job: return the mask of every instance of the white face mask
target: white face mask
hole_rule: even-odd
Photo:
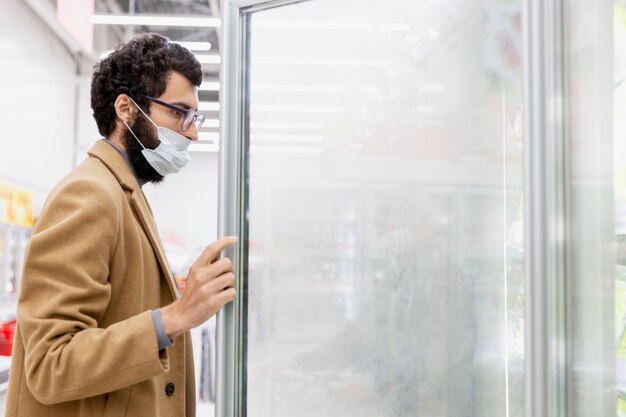
[[[126,123],[124,120],[123,122],[127,128],[143,148],[142,154],[147,161],[160,175],[165,176],[168,174],[179,172],[191,159],[187,150],[192,141],[176,132],[164,127],[156,125],[135,102],[131,100],[142,113],[157,129],[157,136],[161,143],[154,149],[146,148]]]

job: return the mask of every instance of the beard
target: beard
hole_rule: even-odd
[[[136,139],[127,128],[122,135],[122,141],[126,149],[127,154],[131,164],[138,179],[146,183],[150,182],[154,184],[157,184],[163,181],[164,177],[155,170],[148,162],[142,154],[143,149]],[[153,127],[140,114],[131,127],[133,131],[146,148],[155,149],[159,144],[159,140],[155,136]]]

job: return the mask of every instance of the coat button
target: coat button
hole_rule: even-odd
[[[168,383],[165,388],[165,392],[167,396],[172,396],[175,390],[175,384],[171,383]]]

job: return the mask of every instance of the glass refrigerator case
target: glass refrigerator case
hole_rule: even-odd
[[[17,299],[19,286],[21,279],[26,248],[31,232],[30,228],[17,226],[8,224],[0,224],[0,356],[5,358],[0,358],[0,378],[4,370],[9,369],[13,337],[15,329],[15,324],[17,309]]]
[[[18,290],[22,272],[26,248],[31,232],[30,228],[23,227],[6,224],[0,224],[0,302],[2,306],[0,310],[4,310],[4,305],[16,302]]]
[[[235,408],[249,417],[395,416],[524,416],[524,300],[523,203],[522,64],[521,1],[470,2],[459,8],[445,8],[440,1],[395,1],[381,13],[375,1],[316,0],[303,2],[274,2],[244,9],[241,18],[241,70],[226,73],[243,74],[234,96],[225,98],[234,119],[236,108],[240,142],[223,144],[238,153],[223,164],[231,181],[222,190],[236,190],[237,204],[222,208],[225,215],[238,214],[227,231],[241,236],[235,259],[240,279],[235,348],[238,367]]]

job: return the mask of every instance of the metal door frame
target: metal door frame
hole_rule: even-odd
[[[224,0],[222,4],[223,57],[220,70],[221,91],[220,96],[221,120],[220,127],[219,189],[218,236],[235,235],[239,237],[239,244],[225,253],[232,259],[235,268],[237,296],[236,301],[224,307],[217,317],[216,398],[215,416],[220,417],[245,417],[246,383],[246,313],[247,295],[245,286],[247,275],[247,213],[248,169],[246,152],[248,141],[247,123],[248,95],[248,56],[249,51],[248,24],[251,13],[311,0]]]
[[[524,132],[525,150],[524,155],[525,179],[525,287],[526,315],[525,348],[525,416],[530,417],[564,417],[568,415],[569,364],[567,346],[567,276],[568,268],[569,170],[567,138],[567,63],[565,31],[566,27],[566,0],[527,0],[523,2],[524,76]]]

